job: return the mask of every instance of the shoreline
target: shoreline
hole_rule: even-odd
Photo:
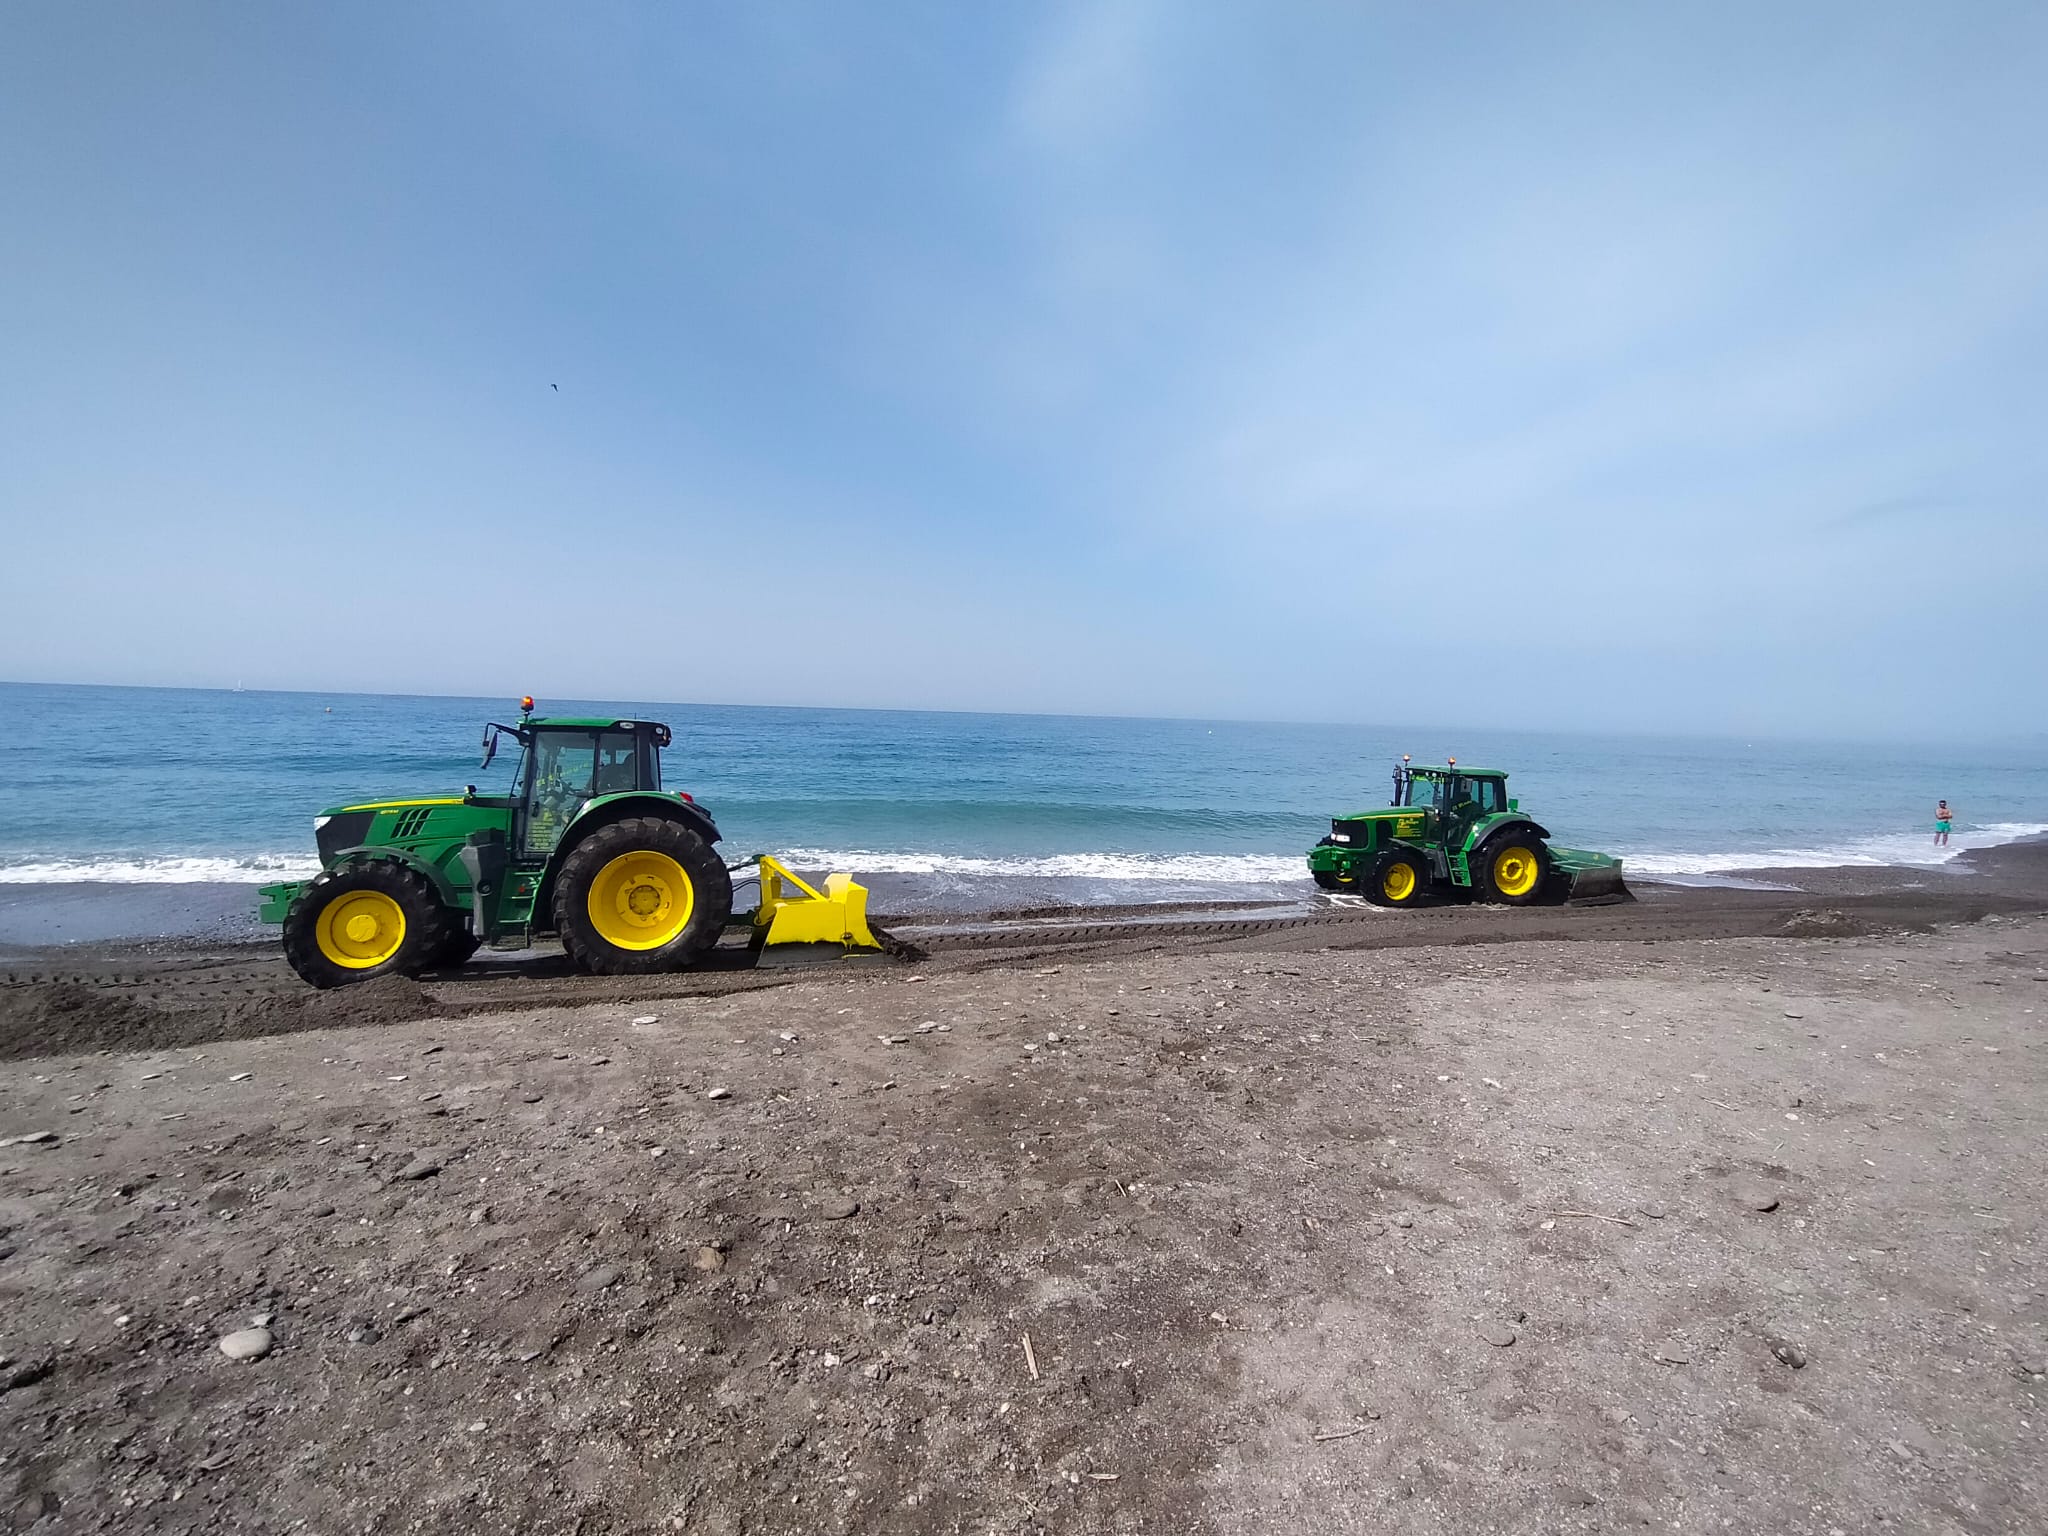
[[[257,884],[224,882],[136,883],[84,882],[0,884],[0,959],[115,952],[145,954],[272,943],[275,933],[255,919]],[[1939,865],[1766,866],[1698,874],[1625,875],[1638,903],[1771,901],[1925,897],[1935,904],[1954,898],[2040,896],[2048,902],[2048,835],[1961,852]],[[1073,882],[1029,877],[993,883],[981,899],[955,882],[938,887],[930,877],[884,874],[861,877],[871,892],[871,909],[883,923],[920,929],[960,924],[1046,919],[1073,922],[1259,912],[1312,914],[1332,909],[1309,882],[1248,884],[1240,894],[1221,887],[1161,892],[1156,899],[1072,900],[1062,889]],[[1505,916],[1504,908],[1450,909]],[[744,910],[749,894],[742,882],[737,905]]]

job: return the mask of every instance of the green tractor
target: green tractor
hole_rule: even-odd
[[[333,807],[314,819],[322,871],[311,879],[262,887],[261,920],[282,924],[285,958],[304,980],[322,989],[393,973],[409,975],[461,965],[483,945],[514,951],[553,934],[579,969],[609,976],[671,971],[698,961],[719,942],[733,911],[732,871],[712,849],[721,836],[710,814],[687,793],[662,789],[660,751],[672,741],[668,725],[638,719],[534,718],[529,696],[518,724],[485,726],[483,767],[489,766],[505,736],[517,742],[520,761],[508,793],[383,800]],[[866,890],[837,874],[818,892],[771,859],[761,858],[762,903],[754,922],[760,943],[821,943],[843,952],[882,948],[865,922]]]
[[[1405,758],[1395,771],[1394,805],[1333,819],[1332,830],[1307,856],[1316,884],[1327,891],[1357,894],[1380,906],[1413,906],[1433,895],[1466,896],[1518,906],[1559,898],[1589,904],[1633,899],[1623,882],[1621,860],[1605,854],[1550,846],[1548,834],[1507,795],[1505,772],[1458,767],[1454,758],[1445,766],[1409,767]]]

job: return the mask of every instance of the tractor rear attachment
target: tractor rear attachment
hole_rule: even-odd
[[[771,967],[820,958],[840,958],[902,949],[871,928],[866,917],[868,892],[847,873],[828,874],[822,891],[808,883],[775,858],[763,854],[757,858],[760,899],[752,920],[756,966]]]
[[[1623,881],[1622,861],[1615,857],[1595,852],[1553,846],[1549,851],[1553,877],[1564,887],[1565,899],[1571,905],[1598,905],[1622,903],[1636,900]]]

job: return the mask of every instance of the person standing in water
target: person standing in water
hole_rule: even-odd
[[[1944,799],[1937,804],[1934,842],[1936,846],[1948,846],[1952,824],[1952,814],[1948,802]]]

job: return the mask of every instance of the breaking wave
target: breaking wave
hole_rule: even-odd
[[[827,868],[855,873],[1002,878],[1034,877],[1091,880],[1184,882],[1216,884],[1259,884],[1308,880],[1304,854],[1212,854],[1070,853],[1029,857],[983,857],[929,853],[798,849],[778,857],[803,869]]]
[[[1955,832],[1946,848],[1933,845],[1931,831],[1880,835],[1817,848],[1781,848],[1703,852],[1617,849],[1628,872],[1646,875],[1707,874],[1766,868],[1826,868],[1886,866],[1936,867],[1969,850],[1998,846],[2048,832],[2048,823],[1995,823]]]
[[[260,854],[240,858],[184,856],[127,858],[113,857],[33,860],[15,864],[0,864],[0,884],[66,884],[73,883],[162,884],[211,883],[250,884],[309,878],[321,868],[316,856],[296,854]]]

